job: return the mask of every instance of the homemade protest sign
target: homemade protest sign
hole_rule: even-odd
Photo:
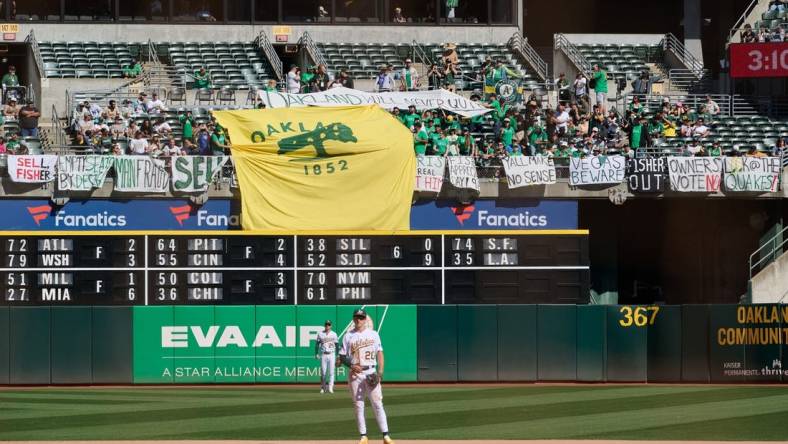
[[[418,110],[441,109],[452,112],[465,117],[472,117],[484,114],[491,111],[480,103],[443,89],[424,91],[372,93],[341,87],[320,92],[303,94],[292,94],[275,91],[258,91],[258,97],[267,108],[289,108],[310,106],[329,107],[337,107],[357,105],[377,105],[388,110],[395,108],[406,109],[413,104]]]
[[[723,178],[726,191],[735,192],[777,192],[779,188],[781,169],[780,157],[765,157],[761,158],[751,157],[726,157],[724,160],[724,166],[725,170]]]
[[[446,158],[441,156],[417,156],[417,167],[415,191],[433,192],[438,193],[442,188],[446,164]]]
[[[55,170],[57,162],[57,155],[7,155],[9,175],[14,182],[27,183],[45,183],[55,180]]]
[[[58,157],[57,168],[57,185],[59,190],[83,191],[89,191],[95,188],[100,188],[103,184],[110,169],[114,164],[114,158],[109,156],[95,155],[64,155]]]
[[[512,156],[503,159],[503,164],[507,179],[508,185],[510,189],[533,185],[538,185],[553,184],[557,182],[557,177],[553,159],[551,158],[539,156]]]
[[[114,190],[122,192],[138,192],[161,193],[166,192],[169,185],[170,177],[165,167],[165,163],[163,160],[155,159],[145,156],[114,156],[115,181]]]
[[[242,208],[242,225],[244,230],[407,230],[410,226],[410,210],[415,181],[416,161],[411,132],[382,108],[375,106],[355,106],[336,108],[290,108],[224,111],[213,112],[219,123],[228,130],[232,141],[232,153],[240,187]]]
[[[478,192],[480,190],[475,161],[474,157],[466,156],[453,156],[448,158],[449,180],[454,187],[462,189],[472,189]]]
[[[722,179],[723,163],[723,159],[718,157],[668,157],[668,167],[671,190],[679,192],[703,192],[707,193],[719,191]]]
[[[665,188],[665,178],[667,171],[667,164],[664,157],[658,158],[636,159],[628,159],[626,163],[626,175],[629,191],[636,193],[652,193],[664,192]]]
[[[179,156],[173,158],[171,166],[172,180],[172,186],[174,191],[183,192],[203,192],[207,190],[210,184],[212,184],[229,158],[228,156]]]
[[[617,184],[623,182],[625,177],[625,168],[626,164],[624,156],[616,155],[611,156],[595,156],[579,158],[570,158],[570,186],[609,184]]]

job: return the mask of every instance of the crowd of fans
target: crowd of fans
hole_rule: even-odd
[[[782,42],[786,41],[786,27],[782,21],[776,26],[766,26],[762,23],[757,29],[753,29],[752,25],[746,24],[740,34],[742,43],[755,43],[778,42]],[[782,20],[785,13],[788,9],[788,1],[780,0],[770,0],[766,13],[765,12],[764,17],[772,17],[778,20]]]
[[[220,155],[229,154],[229,142],[225,129],[211,117],[198,122],[191,110],[185,110],[176,114],[180,132],[176,134],[165,115],[168,109],[164,101],[154,92],[150,97],[143,91],[136,100],[124,100],[119,107],[116,100],[111,100],[105,108],[86,100],[78,105],[72,118],[73,149],[81,153],[124,155],[148,155],[154,157],[166,157],[188,155]]]

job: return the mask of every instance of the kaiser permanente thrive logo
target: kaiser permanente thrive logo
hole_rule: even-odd
[[[460,225],[465,227],[465,222],[471,221],[474,227],[479,228],[540,228],[548,226],[548,219],[546,215],[540,214],[533,214],[529,211],[508,212],[503,214],[493,214],[489,211],[481,209],[477,211],[475,205],[465,205],[467,206],[452,207],[450,208]]]

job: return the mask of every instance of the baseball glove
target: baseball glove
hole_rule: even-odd
[[[378,374],[376,373],[371,373],[366,376],[366,382],[368,386],[368,388],[373,389],[380,383],[380,378]]]

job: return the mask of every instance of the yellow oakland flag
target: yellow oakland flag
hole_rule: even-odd
[[[415,157],[410,131],[382,108],[371,105],[360,107],[318,108],[314,107],[227,111],[214,111],[217,120],[229,133],[242,201],[242,227],[247,230],[409,230],[410,211],[415,179]]]

